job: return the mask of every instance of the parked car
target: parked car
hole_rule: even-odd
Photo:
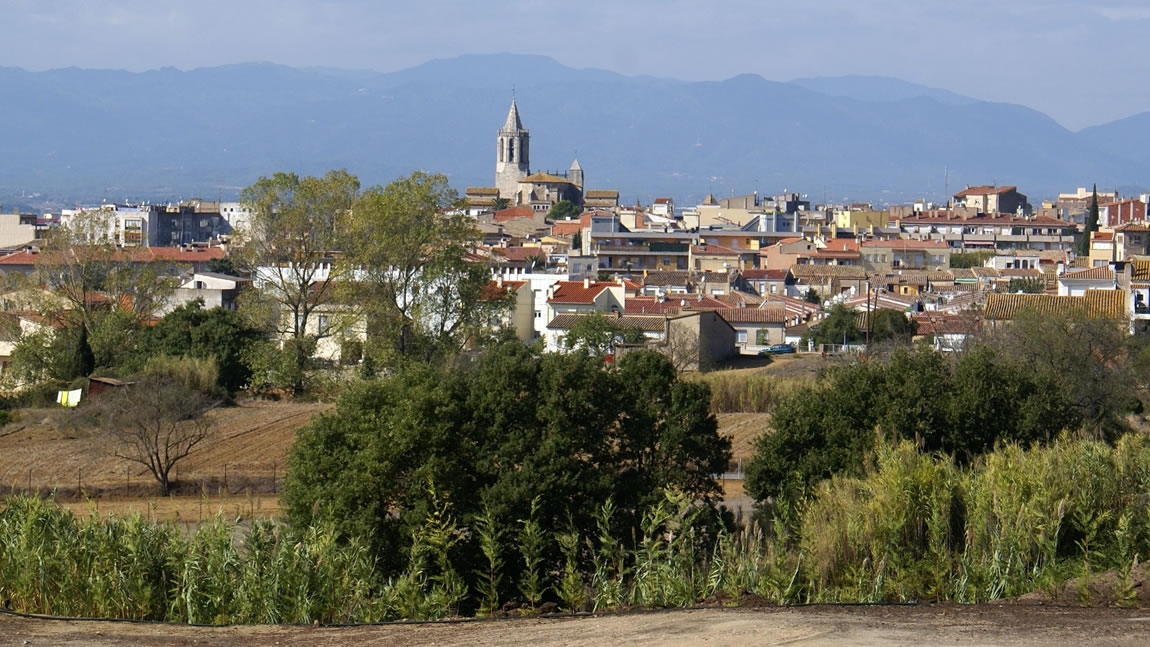
[[[770,355],[795,353],[796,351],[795,347],[789,344],[784,343],[782,344],[776,344],[760,350],[758,353],[759,356],[765,356]]]

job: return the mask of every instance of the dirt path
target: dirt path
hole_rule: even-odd
[[[577,618],[499,620],[437,624],[354,627],[290,627],[256,626],[209,628],[147,624],[55,621],[0,616],[0,645],[235,645],[393,645],[402,647],[420,645],[474,647],[490,645],[531,647],[557,645],[597,647],[631,647],[635,645],[738,647],[750,645],[987,645],[1042,646],[1066,644],[1095,645],[1145,645],[1150,639],[1150,610],[1058,608],[1014,605],[944,606],[925,605],[901,607],[830,607],[691,610]]]

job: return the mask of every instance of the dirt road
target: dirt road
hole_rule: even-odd
[[[635,645],[741,647],[752,645],[1008,645],[1012,646],[1089,645],[1146,645],[1150,640],[1150,610],[1064,608],[1016,605],[950,606],[923,605],[895,607],[838,607],[710,609],[574,618],[497,620],[435,624],[350,627],[289,627],[255,626],[211,628],[144,624],[53,621],[0,616],[0,645],[233,645],[428,645],[470,647],[487,646],[544,646],[631,647]]]

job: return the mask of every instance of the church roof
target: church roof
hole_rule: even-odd
[[[713,193],[709,193],[703,203],[703,205],[713,206],[719,204],[715,197],[714,197]]]
[[[519,179],[519,183],[557,184],[555,183],[571,184],[571,181],[566,178],[551,174],[548,173],[538,172]]]
[[[505,124],[503,128],[504,131],[518,131],[523,130],[523,128],[517,108],[516,100],[513,98]]]
[[[576,158],[572,163],[569,170],[582,170],[581,166]]]

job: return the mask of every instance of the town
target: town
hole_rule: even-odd
[[[878,207],[863,203],[814,204],[802,194],[709,196],[701,204],[678,207],[670,197],[649,204],[620,205],[618,189],[588,189],[578,159],[564,172],[545,172],[531,166],[530,135],[513,100],[503,125],[495,133],[494,187],[466,187],[459,197],[435,206],[440,214],[466,215],[466,261],[489,272],[486,298],[502,304],[488,328],[510,330],[522,341],[556,353],[579,346],[570,334],[589,318],[604,318],[602,350],[612,357],[640,347],[668,353],[679,368],[708,372],[741,357],[794,352],[863,352],[868,343],[902,335],[944,351],[961,350],[967,337],[1030,310],[1120,321],[1133,335],[1150,321],[1150,233],[1145,216],[1150,194],[1131,196],[1081,187],[1034,204],[1014,185],[967,186],[941,205],[928,202]],[[84,256],[65,246],[106,246],[119,262],[152,268],[151,276],[170,287],[161,299],[105,299],[104,308],[126,307],[139,317],[156,319],[199,298],[205,307],[237,308],[243,291],[283,292],[283,263],[235,262],[249,256],[254,204],[194,199],[172,204],[99,204],[46,214],[0,213],[0,268],[6,277],[34,277],[45,264],[64,263],[60,255]],[[302,313],[280,298],[279,346],[309,337],[315,365],[349,365],[364,361],[369,329],[364,311],[339,300],[335,290],[314,289],[363,272],[341,273],[332,269],[355,255],[333,245],[331,249],[313,249],[291,278],[312,284],[311,307]],[[47,317],[41,300],[10,279],[4,312],[10,323],[0,346],[0,369],[11,389],[28,384],[28,372],[7,370],[20,342],[46,344],[63,319]],[[819,332],[819,323],[836,307],[856,313],[854,325],[832,338]],[[898,313],[906,321],[892,326],[883,311]]]

